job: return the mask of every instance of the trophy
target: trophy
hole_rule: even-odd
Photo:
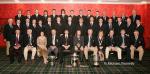
[[[56,57],[54,56],[49,56],[50,61],[50,65],[53,66],[54,66],[55,60]]]
[[[98,61],[98,57],[99,56],[95,55],[93,61],[94,59],[94,66],[98,67],[99,65]]]
[[[71,63],[73,67],[76,67],[78,64],[78,57],[77,53],[74,52],[71,59]]]

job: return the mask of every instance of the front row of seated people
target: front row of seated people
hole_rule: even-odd
[[[139,63],[140,61],[141,63],[144,52],[144,38],[139,35],[139,31],[137,30],[134,31],[134,36],[129,38],[126,34],[125,30],[123,28],[120,32],[120,34],[119,36],[115,36],[114,34],[114,30],[110,30],[109,34],[106,38],[104,35],[104,33],[103,31],[99,31],[98,36],[96,37],[93,36],[93,31],[92,29],[88,29],[87,34],[88,35],[83,37],[81,34],[81,30],[77,30],[76,33],[77,34],[73,37],[70,36],[68,30],[65,30],[63,35],[59,37],[56,33],[57,33],[55,29],[52,29],[51,31],[51,35],[50,37],[46,37],[44,33],[41,30],[40,35],[36,39],[33,33],[32,35],[32,29],[28,29],[27,31],[27,35],[22,36],[19,29],[15,29],[15,34],[12,38],[10,42],[11,43],[10,52],[10,63],[13,63],[14,61],[15,56],[16,56],[19,63],[21,63],[22,57],[23,56],[24,56],[25,64],[27,64],[29,63],[28,59],[29,53],[29,51],[32,52],[31,57],[31,62],[35,64],[35,60],[36,52],[39,57],[43,57],[43,61],[45,65],[46,64],[48,63],[48,55],[50,55],[53,51],[53,54],[58,58],[56,59],[60,59],[60,63],[63,63],[63,60],[66,54],[66,53],[79,52],[79,56],[80,60],[81,61],[85,60],[88,61],[88,56],[89,56],[88,52],[91,51],[93,52],[93,56],[95,56],[99,57],[100,61],[104,61],[104,60],[108,61],[109,55],[111,51],[113,51],[117,52],[118,61],[121,61],[123,56],[122,55],[123,51],[126,52],[126,56],[124,57],[128,58],[127,61],[132,60],[130,61],[134,61],[134,51],[138,51],[139,53]],[[47,45],[47,44],[49,44],[48,48]],[[85,59],[83,59],[84,57],[85,55]]]

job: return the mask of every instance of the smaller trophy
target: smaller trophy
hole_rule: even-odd
[[[98,60],[98,56],[95,55],[93,61],[94,59],[94,66],[97,67],[99,66]]]
[[[54,56],[49,56],[50,61],[50,65],[53,66],[54,66],[55,60],[56,57]]]
[[[72,67],[76,67],[78,64],[78,59],[79,61],[77,53],[74,52],[72,56],[71,61]]]

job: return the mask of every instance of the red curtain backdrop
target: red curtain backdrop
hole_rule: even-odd
[[[26,10],[31,10],[32,15],[34,13],[34,9],[38,9],[40,14],[42,15],[43,14],[43,10],[47,10],[49,11],[49,15],[51,14],[51,10],[54,9],[58,10],[57,11],[57,14],[60,14],[60,10],[63,9],[65,9],[67,13],[68,14],[69,14],[69,10],[75,10],[75,14],[77,15],[79,10],[82,9],[84,10],[84,15],[86,15],[87,11],[87,10],[91,9],[92,10],[92,14],[95,15],[95,11],[98,10],[100,11],[100,15],[102,15],[102,11],[104,10],[106,11],[108,16],[111,16],[113,11],[116,11],[116,15],[119,16],[121,16],[121,13],[124,12],[126,13],[126,17],[127,16],[131,15],[132,9],[136,9],[138,14],[141,15],[142,21],[142,23],[145,29],[144,35],[146,46],[146,48],[150,48],[150,28],[149,30],[150,26],[149,21],[150,21],[149,16],[150,18],[150,4],[0,4],[0,25],[5,25],[3,24],[7,23],[7,19],[11,17],[14,18],[14,17],[17,13],[18,8],[23,10],[23,14],[27,13],[26,12]],[[3,37],[4,36],[0,35],[0,46],[5,46],[5,42],[3,41]]]

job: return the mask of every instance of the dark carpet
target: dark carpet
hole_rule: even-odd
[[[135,64],[131,64],[126,62],[118,63],[119,62],[100,63],[100,66],[98,67],[93,67],[92,55],[91,57],[90,55],[90,59],[89,63],[85,62],[80,62],[86,67],[68,67],[65,65],[70,65],[70,59],[67,59],[70,57],[67,57],[63,60],[65,60],[63,64],[58,64],[60,63],[56,62],[54,67],[49,64],[46,65],[42,63],[41,58],[36,57],[36,63],[34,64],[28,64],[26,65],[22,63],[20,64],[16,62],[12,64],[9,64],[9,56],[8,58],[5,54],[5,49],[1,48],[0,51],[0,74],[150,74],[150,51],[145,51],[142,64],[139,64],[135,62]],[[110,56],[111,58],[114,56]]]

